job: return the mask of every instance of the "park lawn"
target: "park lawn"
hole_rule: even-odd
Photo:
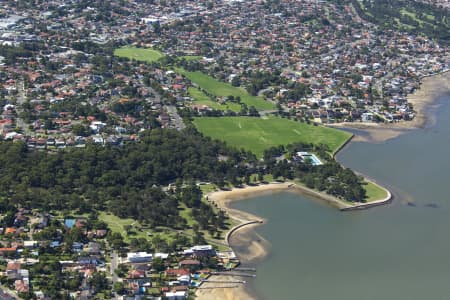
[[[191,55],[184,55],[186,56],[181,56],[178,58],[183,59],[187,61],[200,60],[204,57],[201,56]]]
[[[108,226],[111,231],[115,233],[120,233],[125,238],[127,235],[124,226],[131,225],[135,223],[137,223],[138,222],[130,218],[120,218],[110,213],[103,212],[99,212],[99,219],[105,222]]]
[[[188,90],[189,95],[194,99],[194,104],[201,105],[206,105],[211,108],[217,110],[225,111],[229,110],[235,112],[240,112],[241,110],[241,105],[237,103],[234,103],[229,101],[223,104],[217,102],[212,100],[202,91],[196,88],[192,87],[191,86]]]
[[[99,219],[107,223],[109,228],[112,232],[116,232],[121,234],[125,242],[129,242],[131,238],[143,238],[150,241],[152,237],[147,235],[147,230],[143,230],[139,229],[139,222],[136,221],[130,218],[121,218],[109,213],[100,212]],[[164,239],[169,242],[173,238],[168,234],[161,233],[160,235],[162,239]],[[124,227],[128,225],[133,226],[128,235]]]
[[[201,191],[202,191],[203,196],[204,196],[209,193],[217,190],[217,188],[214,184],[210,183],[206,184],[200,184],[200,186],[199,186]]]
[[[367,182],[367,184],[363,185],[363,187],[366,191],[366,201],[369,202],[383,199],[387,197],[387,192],[383,189],[377,185],[371,182]]]
[[[197,223],[191,215],[192,209],[187,207],[184,203],[180,203],[179,210],[179,215],[184,218],[187,222],[187,225],[190,227]]]
[[[435,20],[435,18],[433,15],[425,14],[424,13],[424,18],[426,19],[419,19],[416,14],[415,12],[412,12],[404,8],[403,7],[400,11],[400,13],[406,15],[410,17],[414,20],[418,22],[421,27],[424,23],[428,23],[428,25],[434,25],[427,21],[431,21],[431,22]]]
[[[245,89],[241,88],[235,87],[228,83],[219,81],[208,75],[204,73],[198,71],[194,72],[190,72],[185,70],[181,68],[176,68],[177,72],[185,76],[194,83],[211,94],[215,95],[219,97],[223,97],[232,96],[241,98],[241,102],[246,104],[248,107],[253,106],[258,110],[271,110],[275,109],[275,105],[265,100],[261,97],[255,96],[250,95]]]
[[[125,242],[130,242],[131,239],[134,238],[138,239],[143,238],[147,240],[151,240],[153,236],[150,236],[146,233],[150,230],[142,230],[137,227],[140,227],[138,222],[130,218],[120,218],[112,214],[104,212],[100,212],[99,219],[107,223],[109,228],[112,232],[116,232],[121,234]],[[169,243],[172,241],[175,234],[172,229],[166,232],[158,232],[160,237],[165,240]],[[133,226],[128,235],[124,227],[127,225]]]
[[[128,58],[130,59],[134,59],[138,61],[149,62],[155,62],[159,60],[160,58],[164,57],[164,54],[159,51],[153,49],[147,48],[141,48],[125,46],[117,49],[115,49],[114,54],[115,56]]]
[[[414,29],[417,27],[407,24],[406,24],[402,22],[401,22],[399,18],[394,18],[396,26],[398,27],[398,29],[402,28],[410,30]]]
[[[410,17],[414,20],[418,22],[420,26],[421,25],[423,24],[423,20],[419,19],[415,13],[409,11],[404,8],[402,8],[401,10],[400,8],[400,13],[404,15],[406,15]]]
[[[198,130],[207,136],[224,141],[231,146],[253,152],[258,157],[262,157],[264,150],[274,146],[292,144],[290,143],[300,142],[318,144],[322,143],[328,145],[332,153],[350,138],[351,134],[346,132],[331,128],[320,126],[315,126],[286,119],[277,117],[260,118],[250,117],[203,117],[194,119],[194,124]]]

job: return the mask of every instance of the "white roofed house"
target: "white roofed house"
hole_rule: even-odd
[[[165,294],[165,298],[169,300],[182,300],[187,299],[188,293],[187,291],[177,291],[175,292],[166,292]]]
[[[194,256],[198,257],[205,256],[212,256],[216,255],[216,251],[214,249],[211,245],[197,245],[183,251],[183,254],[189,256]]]
[[[131,252],[127,253],[127,258],[130,263],[136,263],[151,262],[153,258],[153,255],[149,253],[145,252]]]
[[[24,241],[24,247],[28,249],[34,248],[38,246],[38,242],[36,241]]]
[[[104,144],[105,140],[104,139],[101,135],[94,135],[96,136],[92,136],[92,139],[94,143],[99,144]]]
[[[155,259],[157,257],[162,259],[163,260],[167,259],[169,255],[168,253],[155,253],[154,255]]]
[[[90,126],[89,126],[91,130],[95,133],[99,133],[101,129],[102,129],[108,124],[98,121],[94,121],[92,122],[91,122]]]

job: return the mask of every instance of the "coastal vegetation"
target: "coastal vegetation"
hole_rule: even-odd
[[[376,201],[381,199],[385,199],[388,195],[387,191],[379,186],[379,185],[373,183],[369,181],[363,184],[363,188],[365,189],[366,195],[366,201],[369,202]]]
[[[365,182],[363,177],[356,174],[349,168],[344,168],[330,156],[330,148],[325,144],[317,144],[297,142],[289,145],[269,148],[264,153],[264,158],[265,172],[272,175],[275,179],[280,178],[291,180],[295,179],[308,188],[331,195],[339,199],[351,202],[367,202],[367,195],[364,186]],[[309,160],[302,159],[296,154],[299,152],[315,152],[320,159],[320,164],[316,164]]]
[[[219,118],[209,117],[203,117],[201,118],[195,118],[193,122],[200,132],[215,139],[221,140],[234,147],[252,152],[258,157],[262,157],[265,150],[274,146],[287,145],[292,143],[299,142],[327,145],[331,152],[335,150],[350,138],[351,134],[343,131],[321,126],[316,126],[276,117],[259,118],[247,117],[223,117]]]

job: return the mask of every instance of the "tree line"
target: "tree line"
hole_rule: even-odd
[[[362,1],[352,0],[352,3],[360,16],[368,21],[381,26],[383,28],[389,29],[396,28],[414,34],[422,33],[433,39],[437,39],[444,44],[449,44],[450,38],[450,25],[448,19],[448,10],[434,5],[418,1],[396,0],[384,0],[370,1],[366,0]]]
[[[24,142],[0,142],[0,209],[7,212],[12,204],[30,208],[39,208],[45,210],[67,210],[82,213],[94,210],[104,210],[109,211],[120,217],[131,217],[150,225],[156,226],[160,225],[178,227],[184,225],[184,220],[179,216],[178,205],[181,197],[163,192],[161,187],[179,179],[183,182],[208,181],[226,181],[239,174],[245,163],[255,160],[254,156],[242,151],[232,149],[220,142],[204,137],[192,129],[181,131],[156,129],[142,135],[140,142],[129,144],[123,147],[101,146],[90,144],[84,149],[68,149],[54,153],[29,150]],[[188,206],[200,209],[199,203],[193,200],[186,200]],[[228,160],[218,160],[218,154],[225,156]]]

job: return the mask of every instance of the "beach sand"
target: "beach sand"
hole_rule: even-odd
[[[256,300],[256,298],[248,292],[244,284],[236,284],[232,283],[228,284],[224,283],[202,283],[202,289],[197,289],[196,294],[196,299],[205,300],[242,300],[246,299],[251,300]],[[227,281],[240,280],[242,279],[231,276],[219,276],[213,275],[209,279],[214,280]],[[224,288],[208,288],[211,287],[215,287],[220,286]]]
[[[450,72],[424,78],[423,78],[420,88],[415,93],[408,95],[407,100],[412,104],[416,114],[415,118],[411,121],[404,121],[396,123],[387,124],[371,123],[344,123],[329,125],[333,127],[340,128],[358,129],[363,134],[358,134],[354,137],[354,141],[365,141],[375,143],[379,143],[394,138],[411,130],[422,128],[434,122],[433,118],[429,114],[429,110],[433,108],[437,105],[436,101],[442,96],[450,93]]]
[[[392,124],[354,123],[333,124],[332,127],[353,128],[363,132],[363,135],[357,135],[353,140],[379,143],[396,137],[411,130],[424,127],[434,121],[427,115],[429,110],[440,96],[450,93],[450,72],[422,79],[421,88],[413,94],[408,96],[408,100],[413,106],[417,116],[411,121]],[[208,194],[208,200],[215,204],[232,218],[241,223],[257,220],[265,222],[262,218],[249,213],[237,210],[230,207],[231,202],[254,196],[283,190],[296,191],[314,198],[324,200],[330,204],[339,208],[344,208],[345,204],[333,197],[290,183],[272,183],[263,185],[235,188],[230,191],[219,191]],[[240,250],[237,254],[244,265],[265,258],[269,252],[270,243],[257,234],[253,229],[259,224],[252,224],[239,228],[238,233],[231,236],[231,244],[238,245]],[[208,289],[197,289],[196,294],[197,299],[206,300],[224,299],[223,300],[257,299],[251,292],[245,284],[225,283],[220,284],[223,288],[206,288],[211,286],[218,287],[217,283],[205,283],[201,286]],[[242,278],[231,276],[220,276],[214,275],[209,278],[213,280],[230,281],[242,280]],[[379,201],[386,202],[385,198]]]
[[[210,202],[216,204],[218,208],[222,209],[231,218],[239,222],[240,224],[252,221],[257,221],[266,222],[261,217],[245,212],[231,208],[230,204],[235,201],[245,199],[251,196],[270,194],[275,192],[284,191],[297,192],[314,198],[323,200],[339,208],[343,205],[336,202],[335,198],[328,195],[313,191],[293,183],[271,183],[254,186],[247,186],[244,188],[234,188],[229,191],[220,191],[212,192],[207,195]],[[261,223],[254,224],[246,225],[233,232],[228,242],[239,249],[237,254],[242,265],[254,264],[268,255],[271,244],[253,229]],[[196,290],[196,297],[201,300],[224,299],[256,299],[245,284],[225,283],[216,284],[212,283],[203,283],[201,289]],[[209,279],[224,281],[230,281],[243,280],[240,277],[212,275]],[[219,286],[226,286],[226,288],[207,288],[212,286],[216,287]]]
[[[277,191],[289,189],[291,185],[287,183],[274,183],[255,186],[250,186],[243,188],[235,188],[229,191],[217,191],[208,194],[208,200],[216,205],[227,213],[229,217],[241,223],[245,223],[254,220],[265,221],[262,218],[249,213],[230,208],[231,202],[247,198],[254,195],[269,194]],[[240,250],[238,254],[240,260],[243,265],[256,262],[264,258],[268,253],[270,248],[270,244],[253,230],[258,223],[242,227],[230,238],[233,245],[239,245]],[[202,289],[196,290],[196,299],[205,300],[214,300],[218,299],[233,300],[247,299],[252,300],[257,299],[249,290],[245,284],[225,283],[202,283]],[[243,278],[232,276],[224,276],[214,275],[208,278],[212,280],[229,281],[243,280]],[[221,286],[226,288],[207,288],[214,286],[214,287]]]
[[[232,190],[211,192],[207,196],[209,201],[216,204],[220,208],[224,210],[230,217],[242,223],[247,222],[253,220],[260,220],[265,221],[259,217],[248,213],[233,209],[229,206],[231,202],[238,200],[244,199],[254,195],[259,195],[267,193],[269,194],[275,191],[284,190],[289,188],[292,185],[288,183],[271,183],[269,184],[260,185],[252,186],[247,186],[244,188],[233,188]]]
[[[226,213],[231,218],[237,221],[241,224],[256,221],[255,223],[243,225],[238,225],[229,231],[233,233],[229,237],[225,242],[234,247],[240,249],[236,253],[242,265],[253,265],[267,256],[271,247],[270,243],[257,233],[253,228],[267,221],[262,218],[250,213],[231,208],[230,205],[232,202],[259,195],[270,194],[281,191],[287,191],[300,194],[305,195],[314,200],[331,205],[339,209],[347,209],[353,206],[366,205],[361,203],[356,203],[352,205],[327,194],[310,189],[298,183],[288,182],[282,183],[272,183],[233,189],[228,191],[218,191],[212,192],[207,195],[208,200]],[[256,299],[244,284],[239,284],[231,283],[220,283],[220,287],[226,286],[223,288],[217,288],[218,284],[210,283],[203,283],[202,288],[197,290],[196,294],[197,298],[202,300],[211,299]],[[242,278],[232,276],[212,275],[210,280],[231,281],[242,280]],[[383,204],[390,200],[391,195],[388,190],[389,198],[371,202],[376,205],[376,202]]]

